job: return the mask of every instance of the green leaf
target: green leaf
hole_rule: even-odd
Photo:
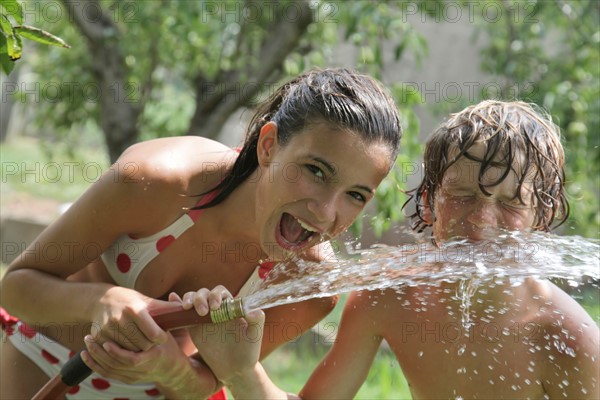
[[[394,52],[394,60],[397,61],[399,60],[402,55],[404,51],[406,43],[403,39],[402,42],[395,47]]]
[[[6,75],[9,75],[10,73],[13,69],[15,65],[14,61],[13,61],[9,58],[7,54],[3,53],[0,53],[0,64],[2,68],[2,69]]]
[[[45,44],[57,46],[66,48],[70,48],[70,46],[64,42],[64,40],[45,31],[38,28],[33,27],[25,25],[14,27],[15,32],[21,36],[25,38],[39,42]]]
[[[12,16],[18,24],[23,24],[23,13],[21,5],[15,0],[0,0],[0,14],[7,16]]]
[[[5,35],[13,34],[13,29],[11,24],[7,17],[4,15],[0,15],[0,29]]]
[[[13,69],[15,65],[14,61],[10,59],[7,53],[7,40],[4,34],[0,34],[0,65],[5,74],[8,75]]]
[[[16,60],[20,58],[22,49],[19,37],[13,34],[10,34],[6,36],[7,46],[7,53],[11,60]]]

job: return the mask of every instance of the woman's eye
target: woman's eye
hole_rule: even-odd
[[[322,180],[325,178],[325,174],[324,173],[320,168],[316,166],[311,164],[307,164],[307,168],[313,175]]]
[[[366,197],[360,193],[358,192],[352,191],[354,192],[349,192],[348,194],[355,199],[363,203],[366,203]]]

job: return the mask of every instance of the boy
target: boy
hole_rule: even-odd
[[[514,288],[508,280],[500,278],[472,293],[469,311],[470,327],[461,322],[464,304],[457,294],[461,282],[403,288],[401,293],[395,290],[353,293],[346,303],[335,344],[314,372],[300,394],[300,398],[353,398],[363,383],[382,340],[386,340],[395,354],[415,398],[600,398],[599,329],[587,313],[569,296],[550,282],[529,278]],[[431,226],[434,241],[438,243],[464,237],[475,245],[503,230],[515,231],[530,230],[549,231],[554,222],[562,223],[568,217],[568,205],[564,192],[564,156],[558,127],[527,104],[518,102],[485,101],[454,115],[432,135],[426,146],[424,161],[424,180],[411,196],[416,205],[414,229]],[[259,363],[245,369],[236,354],[237,371],[230,365],[223,368],[228,359],[209,355],[206,361],[233,393],[245,397],[270,398],[291,396],[274,387],[267,379]],[[215,290],[211,295],[187,297],[188,302],[201,303],[219,296]],[[252,315],[244,329],[260,323],[260,316]]]

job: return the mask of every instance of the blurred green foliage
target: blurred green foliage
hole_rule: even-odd
[[[481,54],[481,68],[495,77],[498,85],[485,86],[480,98],[520,99],[538,104],[549,111],[563,130],[567,155],[568,190],[573,215],[561,232],[597,237],[599,233],[600,126],[599,3],[593,0],[571,1],[486,1],[485,8],[496,13],[475,13],[476,36],[485,37],[485,47]],[[139,111],[136,117],[137,140],[187,134],[192,128],[192,117],[199,102],[206,101],[213,87],[207,86],[206,98],[196,90],[199,81],[220,84],[235,75],[238,95],[251,86],[254,78],[243,74],[250,66],[260,66],[262,45],[277,41],[270,30],[275,16],[273,2],[211,1],[167,1],[137,2],[118,0],[102,0],[87,8],[88,20],[108,15],[114,24],[106,28],[105,40],[117,43],[126,70],[125,85],[116,83],[104,94],[134,105]],[[378,190],[374,207],[370,209],[368,222],[377,236],[404,219],[400,207],[407,198],[400,190],[406,189],[407,170],[421,155],[423,145],[419,141],[419,122],[413,111],[415,106],[423,103],[419,93],[399,82],[384,79],[385,63],[410,55],[417,65],[428,55],[427,41],[410,25],[420,21],[406,17],[407,10],[442,24],[446,23],[438,14],[444,10],[443,1],[391,1],[309,1],[314,18],[291,52],[282,55],[281,65],[261,85],[262,91],[244,100],[243,106],[251,108],[284,80],[314,66],[340,65],[333,50],[343,45],[354,55],[353,66],[382,80],[390,89],[398,103],[404,124],[402,150],[395,168]],[[33,23],[58,34],[74,47],[68,51],[42,46],[26,62],[32,66],[37,89],[42,92],[34,110],[38,124],[46,137],[62,140],[76,147],[82,143],[83,132],[103,132],[96,71],[103,66],[94,65],[85,41],[59,2],[28,1],[26,16],[35,17]],[[291,22],[300,2],[286,0],[280,3]],[[351,231],[358,236],[362,232],[364,221],[360,218]],[[456,111],[467,105],[454,103],[443,107],[447,111]],[[482,5],[466,1],[461,3],[466,15],[469,8]],[[36,97],[29,93],[21,94],[24,102]]]
[[[22,37],[39,43],[67,48],[71,47],[60,38],[50,33],[35,27],[23,24],[23,9],[21,4],[15,0],[0,0],[0,66],[3,72],[8,75],[14,68],[14,62],[21,58],[23,45]]]
[[[571,216],[566,225],[566,233],[598,238],[600,233],[600,86],[600,2],[593,0],[561,1],[494,2],[503,15],[496,24],[480,19],[478,28],[489,37],[490,44],[482,53],[482,69],[497,77],[501,94],[491,91],[483,92],[482,97],[518,98],[541,106],[553,116],[554,122],[561,127],[566,155],[567,191],[571,207]]]

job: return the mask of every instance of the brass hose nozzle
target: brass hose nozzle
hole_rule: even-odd
[[[245,316],[243,305],[243,298],[229,298],[225,299],[219,308],[215,310],[210,310],[210,317],[212,322],[216,324],[222,323],[236,319]]]

